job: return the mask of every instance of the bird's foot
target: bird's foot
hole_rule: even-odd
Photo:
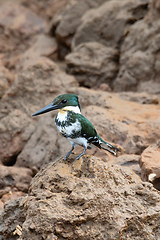
[[[87,147],[85,147],[82,153],[76,157],[75,161],[79,159],[80,157],[84,155],[87,149]]]
[[[74,161],[74,162],[80,159],[81,156],[79,156],[81,155],[77,156],[75,160]]]
[[[65,155],[64,161],[66,161],[68,157],[66,156]]]
[[[74,145],[72,145],[72,149],[67,153],[64,159],[65,162],[70,155],[74,149]]]
[[[71,154],[75,154],[72,152],[69,154],[68,154],[64,157],[64,161],[66,161],[69,157]]]

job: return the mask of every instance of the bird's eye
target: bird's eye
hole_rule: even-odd
[[[64,99],[60,102],[65,103],[67,102],[67,99]]]

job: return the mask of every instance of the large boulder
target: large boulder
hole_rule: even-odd
[[[149,10],[145,18],[137,22],[131,26],[127,35],[124,39],[121,49],[120,62],[120,67],[119,72],[115,81],[114,82],[113,87],[114,91],[138,91],[142,92],[146,91],[153,94],[159,94],[159,90],[160,85],[159,80],[160,67],[159,48],[159,32],[158,30],[160,26],[159,18],[156,17],[159,13],[159,9],[158,0],[155,4],[155,1],[151,1]]]
[[[145,16],[147,12],[147,8],[149,1],[147,0],[142,0],[144,1],[139,0],[121,1],[114,0],[110,1],[107,1],[98,8],[87,11],[81,19],[81,23],[77,30],[73,40],[72,46],[74,47],[80,44],[80,43],[96,41],[105,45],[109,47],[119,48],[123,42],[123,39],[126,33],[126,28],[141,19]]]
[[[61,11],[54,15],[50,25],[50,33],[57,38],[59,46],[59,57],[62,58],[69,52],[71,47],[72,39],[75,33],[81,22],[82,17],[88,10],[96,8],[108,0],[80,0],[82,1],[73,0],[71,1],[69,0],[67,6]]]
[[[80,84],[80,85],[91,88],[95,87],[99,87],[101,83],[107,83],[110,87],[111,85],[113,80],[117,74],[118,70],[118,66],[119,52],[114,49],[113,48],[104,46],[104,45],[97,42],[90,42],[86,43],[83,43],[77,46],[71,53],[66,56],[67,70],[67,72],[76,76],[76,78]]]
[[[140,19],[143,19],[147,12],[148,0],[140,1],[141,0],[133,1],[134,0],[126,1],[117,1],[107,1],[98,8],[87,11],[83,16],[74,36],[72,43],[72,52],[66,58],[68,64],[67,69],[70,73],[74,74],[81,85],[89,87],[95,87],[95,85],[99,86],[103,82],[108,83],[111,88],[113,87],[113,83],[117,76],[119,69],[119,58],[122,54],[121,49],[122,46],[127,33],[131,30],[129,30],[131,25],[134,25],[135,22],[139,23]]]
[[[160,232],[159,226],[160,222],[160,193],[154,189],[150,183],[143,183],[138,176],[128,169],[122,169],[122,167],[105,163],[98,158],[86,156],[77,161],[72,163],[72,157],[67,162],[61,161],[53,162],[43,167],[40,172],[36,175],[32,181],[28,198],[26,200],[22,199],[19,211],[19,220],[21,215],[26,216],[23,223],[20,220],[17,224],[22,227],[22,239],[26,240],[30,239],[39,240],[40,238],[47,239],[58,239],[62,238],[73,239],[106,239],[110,240],[123,239],[158,239]],[[23,203],[25,213],[21,213]],[[9,235],[10,228],[4,233]],[[3,215],[5,215],[7,209],[6,205]],[[7,221],[7,218],[4,218],[4,225]]]

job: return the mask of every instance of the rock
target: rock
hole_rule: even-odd
[[[71,164],[72,158],[67,162],[63,162],[51,163],[41,169],[41,171],[36,175],[31,184],[29,197],[26,201],[26,211],[25,209],[26,218],[22,226],[22,239],[38,239],[42,238],[47,239],[65,238],[70,239],[114,239],[158,239],[160,232],[159,228],[160,210],[160,193],[153,188],[151,184],[141,182],[140,178],[128,169],[124,169],[116,165],[112,166],[94,157],[83,157],[78,161]],[[149,225],[148,222],[154,223]]]
[[[14,76],[8,71],[8,69],[2,66],[0,66],[0,99],[9,88],[14,80]]]
[[[0,182],[0,189],[4,189],[9,186],[11,188],[15,188],[20,191],[25,192],[27,192],[29,187],[29,185],[31,181],[33,174],[31,170],[26,168],[8,167],[1,165],[0,166],[0,177],[1,175]]]
[[[110,93],[99,91],[89,90],[82,88],[70,88],[70,92],[75,93],[79,96],[80,103],[82,108],[82,114],[92,122],[100,136],[106,141],[123,148],[127,154],[141,154],[144,149],[149,145],[159,139],[159,135],[160,131],[159,126],[159,106],[154,104],[142,104],[126,100],[122,98],[116,93]],[[69,141],[60,135],[54,123],[54,119],[57,112],[53,110],[53,112],[33,119],[34,129],[31,136],[28,140],[23,149],[18,155],[16,159],[16,166],[39,169],[44,163],[47,163],[54,159],[64,157],[71,147]],[[105,161],[113,160],[113,156],[106,151],[94,147],[90,150],[87,150],[86,154],[98,156]],[[33,109],[32,113],[53,101],[46,91],[46,95],[48,94],[48,98],[44,99],[45,104],[42,105]],[[82,151],[82,147],[75,148],[74,153],[77,154]],[[31,101],[38,105],[39,98]],[[58,95],[58,93],[53,95],[54,96]]]
[[[97,89],[108,92],[111,92],[111,89],[108,84],[104,83],[101,83]]]
[[[89,0],[53,0],[45,1],[21,0],[13,3],[0,3],[0,23],[1,27],[0,58],[0,184],[0,240],[37,239],[119,239],[159,239],[160,233],[160,216],[159,193],[155,188],[160,189],[159,159],[160,113],[159,104],[160,100],[159,93],[160,85],[159,81],[160,69],[159,44],[159,23],[160,1],[138,0],[121,1]],[[54,123],[56,111],[34,118],[30,117],[33,113],[51,102],[56,96],[67,92],[76,93],[79,97],[82,109],[82,114],[92,122],[100,136],[108,142],[122,149],[125,153],[117,158],[105,151],[97,148],[87,149],[86,155],[77,162],[71,163],[82,150],[82,147],[76,147],[73,154],[68,161],[64,162],[63,158],[71,147],[69,142],[59,134]],[[61,58],[70,50],[73,52],[66,57],[66,62],[57,62],[57,52]],[[49,22],[53,15],[53,23],[50,28],[53,38],[47,35],[48,28],[45,22]],[[79,83],[87,88],[80,87],[74,77],[65,73],[67,61],[67,72],[75,75]],[[31,179],[37,173],[34,177],[28,194]],[[140,175],[144,181],[150,181],[145,183],[141,182]],[[141,172],[138,165],[140,157]]]
[[[89,90],[82,88],[70,88],[70,92],[78,94],[81,106],[82,106],[82,114],[92,122],[100,136],[106,141],[123,148],[127,154],[140,154],[150,143],[154,143],[156,138],[158,141],[160,132],[159,125],[159,106],[150,104],[150,105],[132,102],[122,99],[116,94],[99,91]],[[18,166],[39,169],[44,163],[48,163],[54,159],[64,157],[71,147],[69,141],[60,135],[55,125],[54,120],[56,114],[56,110],[51,113],[47,114],[35,118],[36,127],[32,135],[23,149],[17,157],[16,164]],[[116,161],[113,156],[106,151],[94,147],[90,150],[87,150],[86,154],[98,156],[105,161]],[[75,154],[82,152],[82,147],[76,147],[74,151]],[[47,101],[46,105],[50,103],[49,98],[43,101]],[[44,105],[38,107],[34,112],[44,106]]]
[[[118,61],[119,55],[117,51],[112,48],[106,47],[103,45],[97,42],[91,42],[87,43],[83,43],[79,45],[78,46],[78,47],[74,49],[74,51],[66,56],[67,70],[68,73],[75,75],[76,79],[77,79],[81,86],[90,87],[97,87],[102,83],[108,83],[110,87],[112,83],[112,81],[116,75],[118,70]]]
[[[121,154],[123,155],[116,157],[118,158],[115,158],[108,162],[111,164],[117,164],[123,167],[128,168],[133,171],[139,176],[141,176],[141,170],[139,164],[140,157],[141,156],[132,154],[126,155],[128,154]]]
[[[140,161],[141,173],[141,177],[143,181],[148,181],[152,182],[155,187],[160,190],[160,142],[157,142],[157,144],[154,144],[145,149],[141,155]]]
[[[1,36],[0,46],[0,50],[3,55],[2,58],[3,67],[4,66],[10,69],[14,72],[13,70],[16,68],[17,64],[17,57],[18,59],[20,54],[24,53],[30,44],[31,38],[37,34],[43,33],[46,32],[46,26],[47,28],[46,22],[32,11],[21,5],[16,2],[13,3],[9,2],[4,3],[6,4],[1,4],[0,13]]]
[[[113,91],[146,91],[153,94],[159,94],[158,90],[160,86],[159,81],[159,72],[160,60],[158,52],[159,46],[159,37],[158,30],[160,25],[159,23],[159,19],[156,18],[157,14],[157,10],[154,5],[154,1],[151,1],[150,8],[146,17],[132,25],[129,30],[127,35],[124,39],[121,49],[120,62],[120,67],[119,72],[116,79],[113,84]]]
[[[64,92],[67,88],[72,87],[79,86],[74,78],[74,77],[68,75],[60,70],[58,66],[52,61],[46,58],[42,60],[41,57],[37,59],[37,62],[35,62],[19,74],[17,78],[11,88],[7,92],[1,102],[5,101],[12,99],[17,108],[22,110],[31,116],[32,112],[36,111],[36,108],[39,109],[40,97],[42,105],[43,106],[50,101],[54,99],[54,96],[63,91]],[[18,100],[21,99],[25,104],[19,103],[22,101]],[[8,108],[7,111],[2,113],[7,115]]]
[[[26,142],[29,138],[34,129],[33,123],[32,125],[31,123],[31,119],[24,113],[19,110],[14,110],[11,112],[9,112],[8,116],[5,117],[1,119],[0,124],[0,133],[1,131],[0,140],[0,161],[6,166],[11,166],[15,164],[17,156],[20,153],[24,146]],[[12,109],[12,105],[10,105],[10,109]]]
[[[129,101],[138,102],[142,104],[159,104],[159,100],[160,101],[157,95],[153,95],[146,92],[139,92],[141,93],[137,92],[139,93],[135,92],[120,92],[122,93],[118,93],[118,96],[122,97],[121,98]]]
[[[27,194],[21,191],[16,190],[16,188],[10,188],[13,190],[11,190],[7,193],[2,196],[2,198],[1,198],[3,203],[6,204],[6,202],[8,202],[18,198],[26,195]],[[25,190],[26,192],[26,189]]]
[[[80,2],[74,1],[70,3],[70,4],[63,13],[63,17],[59,23],[56,30],[56,34],[58,38],[63,39],[73,35],[77,29],[80,23],[81,18],[87,10],[98,7],[100,5],[106,1],[104,0],[93,1],[87,0],[83,0]]]
[[[26,211],[25,213],[24,208],[26,197],[21,197],[19,198],[18,198],[5,204],[4,211],[3,209],[0,213],[0,239],[16,240],[17,238],[18,240],[17,235],[13,235],[13,233],[16,229],[17,225],[20,225],[20,227],[25,220],[26,215],[25,217]]]
[[[135,1],[129,0],[131,1],[108,1],[103,3],[100,7],[86,12],[83,17],[74,37],[72,46],[73,48],[81,43],[87,42],[91,42],[96,41],[105,45],[109,47],[115,48],[119,48],[122,42],[125,35],[126,28],[130,25],[141,19],[146,15],[147,11],[147,7],[149,2],[148,0],[142,1],[139,0]]]
[[[52,35],[56,35],[59,45],[59,56],[60,58],[64,58],[64,57],[70,50],[72,38],[80,24],[81,20],[81,18],[87,10],[100,6],[103,2],[104,4],[105,0],[91,0],[93,1],[87,0],[83,0],[79,1],[73,0],[75,1],[70,1],[64,10],[58,14],[55,15],[52,20],[50,28],[50,31]]]
[[[158,16],[159,18],[160,6],[160,1],[158,0],[153,0],[150,2],[149,9],[150,9],[149,14],[149,18],[152,18],[154,20],[158,20],[159,19]]]
[[[23,0],[23,5],[28,8],[32,10],[34,12],[39,16],[40,16],[48,22],[55,14],[58,14],[63,11],[66,5],[66,4],[70,2],[70,0],[60,0],[44,1],[46,2],[41,1],[27,0]]]
[[[114,83],[112,88],[116,91],[121,91],[122,89],[125,91],[136,91],[140,81],[148,81],[152,79],[153,77],[153,72],[149,71],[149,69],[153,68],[153,60],[154,62],[153,56],[149,53],[144,52],[140,50],[131,53],[127,52],[122,54],[122,58],[120,58],[120,62],[121,66],[117,78]],[[125,43],[124,44],[125,52],[127,48],[127,47]],[[144,27],[142,24],[142,28]],[[150,55],[148,58],[148,54]],[[120,87],[120,83],[121,81],[121,85]],[[139,23],[138,26],[140,25]]]
[[[16,34],[24,34],[24,35],[29,37],[31,35],[36,33],[40,33],[45,32],[46,27],[46,23],[38,16],[35,13],[28,9],[18,4],[12,3],[14,4],[9,3],[5,3],[7,4],[2,5],[0,11],[0,25],[4,28],[9,31],[11,31]]]
[[[49,116],[45,116],[41,117],[40,118],[37,124],[36,129],[27,143],[20,154],[18,155],[16,163],[16,166],[18,166],[30,168],[40,169],[42,165],[43,164],[47,163],[53,159],[51,159],[50,158],[50,154],[52,154],[52,158],[54,157],[55,158],[59,155],[59,151],[57,143],[58,138],[59,138],[57,130],[53,119],[53,115]],[[61,146],[66,150],[65,145],[66,143]]]
[[[131,25],[136,22],[139,22],[147,13],[148,0],[141,1],[139,0],[135,1],[129,0],[131,1],[109,1],[105,2],[99,7],[89,10],[84,15],[84,13],[78,28],[76,22],[72,22],[76,25],[77,29],[72,42],[72,52],[66,57],[67,65],[67,69],[69,73],[74,74],[82,86],[91,87],[99,86],[101,83],[105,83],[109,84],[109,87],[115,91],[119,91],[119,89],[126,85],[125,90],[135,90],[138,80],[130,74],[130,78],[128,82],[128,72],[131,70],[126,70],[126,75],[123,74],[122,80],[120,80],[120,77],[125,70],[123,67],[123,59],[122,61],[120,71],[119,70],[119,57],[121,57],[121,45],[123,48],[123,43],[125,36]],[[138,72],[135,75],[142,79],[142,74],[139,74],[139,69],[137,66],[141,65],[147,71],[144,71],[144,77],[148,77],[149,68],[153,66],[148,64],[152,61],[142,52],[132,53],[132,58],[131,63],[126,61],[129,69],[131,68]],[[65,21],[64,27],[65,25],[64,36],[61,32],[59,42],[63,42],[63,39],[67,36],[71,36],[68,33],[68,29]],[[118,83],[123,80],[122,86]],[[70,41],[69,44],[65,43],[68,46],[70,46]],[[72,27],[69,23],[68,27]],[[65,36],[65,29],[67,32]]]
[[[141,82],[139,83],[137,91],[140,92],[144,92],[148,93],[152,95],[157,95],[158,99],[160,99],[159,94],[159,89],[160,85],[159,82],[153,81],[155,80],[151,80],[146,82]]]
[[[72,91],[80,96],[80,102],[82,106],[82,114],[92,122],[100,136],[105,140],[109,142],[117,144],[125,149],[125,152],[129,154],[141,154],[144,149],[152,142],[152,144],[159,139],[160,132],[159,125],[159,116],[156,111],[159,111],[159,105],[143,104],[124,100],[118,94],[114,93],[110,93],[99,91],[89,90],[82,88],[77,89],[73,88]]]
[[[1,213],[1,209],[2,211],[4,207],[4,204],[0,199],[0,211]]]
[[[136,237],[138,240],[143,239],[152,239],[152,240],[160,238],[159,237],[159,229],[158,231],[155,235],[155,238],[153,233],[152,235],[152,231],[155,232],[152,227],[149,226],[155,225],[157,226],[160,224],[159,219],[159,215],[158,211],[155,215],[151,216],[144,217],[140,218],[136,216],[137,217],[130,218],[132,219],[127,220],[126,225],[122,231],[121,235],[121,239],[123,240],[128,239],[132,239],[134,240]]]
[[[46,60],[44,61],[37,59],[38,62],[20,73],[10,89],[6,93],[1,100],[0,105],[1,110],[0,115],[0,129],[1,133],[0,138],[0,161],[5,165],[9,166],[14,165],[17,159],[17,155],[21,152],[24,147],[26,143],[33,133],[35,129],[36,122],[38,118],[34,120],[31,117],[32,114],[42,106],[47,105],[47,103],[52,101],[55,96],[59,93],[70,87],[76,86],[77,84],[74,78],[67,75],[63,72],[50,60]],[[41,106],[39,105],[41,102]]]
[[[47,61],[47,57],[54,58],[54,55],[56,59],[57,44],[54,38],[48,37],[50,36],[39,34],[41,35],[36,36],[30,48],[29,48],[21,55],[20,55],[18,60],[17,61],[17,65],[19,65],[15,68],[22,69],[27,69],[37,63],[37,58],[39,62],[40,61]]]

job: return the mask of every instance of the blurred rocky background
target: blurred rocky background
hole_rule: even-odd
[[[160,0],[21,0],[0,0],[0,211],[0,240],[34,240],[93,239],[118,240],[133,239],[156,240],[160,239],[160,103]],[[54,123],[56,111],[34,118],[30,117],[33,113],[48,104],[58,95],[64,93],[74,93],[78,95],[82,109],[82,113],[92,122],[100,136],[105,140],[121,148],[123,153],[117,158],[105,151],[94,148],[87,150],[87,154],[74,164],[73,159],[82,150],[79,146],[67,162],[63,162],[63,157],[70,148],[70,143],[58,133]]]

